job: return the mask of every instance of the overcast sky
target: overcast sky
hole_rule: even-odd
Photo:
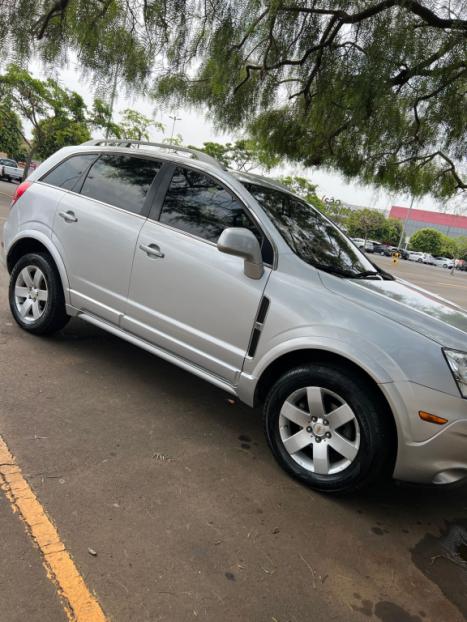
[[[118,119],[118,112],[128,108],[132,108],[166,125],[165,135],[153,128],[150,132],[152,140],[161,140],[165,137],[170,136],[173,122],[169,115],[175,115],[178,119],[175,126],[175,133],[182,136],[184,144],[201,145],[204,141],[227,142],[235,140],[235,136],[216,131],[206,115],[201,111],[182,108],[175,110],[163,110],[150,99],[126,94],[123,88],[118,90],[118,96],[115,103],[116,118]],[[315,168],[305,170],[298,167],[287,167],[278,171],[272,171],[270,175],[289,174],[302,174],[318,185],[318,195],[329,196],[356,205],[388,209],[391,205],[408,206],[410,202],[410,197],[399,193],[390,194],[370,186],[354,183],[347,183],[340,175]],[[77,64],[71,61],[68,66],[54,73],[54,77],[65,87],[79,92],[90,107],[95,95],[95,90],[90,80],[83,77]],[[434,210],[447,209],[453,211],[455,206],[449,202],[444,208],[430,196],[414,202],[414,208]],[[44,78],[50,75],[39,63],[32,62],[29,69],[35,76]]]

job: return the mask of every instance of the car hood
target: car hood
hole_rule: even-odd
[[[413,284],[399,279],[391,280],[380,280],[368,279],[360,280],[344,279],[322,272],[321,277],[324,285],[333,292],[350,299],[356,303],[411,329],[445,346],[462,350],[467,350],[467,312],[461,307]]]

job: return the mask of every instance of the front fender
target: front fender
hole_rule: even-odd
[[[406,376],[395,360],[375,344],[351,333],[336,335],[336,328],[330,327],[334,334],[327,334],[313,335],[308,333],[296,334],[301,329],[297,329],[281,334],[280,342],[267,349],[261,358],[247,360],[242,373],[240,374],[238,386],[238,395],[240,399],[248,404],[253,405],[256,386],[263,373],[272,363],[284,355],[295,351],[312,350],[319,350],[335,354],[349,360],[366,372],[376,383],[381,384],[395,382],[404,382],[408,380]]]

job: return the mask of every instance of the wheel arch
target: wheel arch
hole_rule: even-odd
[[[30,252],[45,252],[49,254],[57,267],[61,280],[66,303],[69,303],[69,285],[67,273],[62,259],[57,250],[48,237],[37,231],[32,233],[25,233],[13,241],[7,253],[6,260],[7,269],[10,274],[14,266],[19,258]]]
[[[391,406],[385,394],[381,389],[378,382],[362,367],[342,354],[318,348],[306,348],[287,352],[275,359],[263,370],[255,388],[253,406],[258,407],[263,405],[269,390],[273,385],[284,373],[293,368],[301,365],[313,363],[333,364],[344,370],[351,371],[354,376],[367,386],[381,406],[384,413],[391,422],[393,446],[392,464],[394,465],[396,458],[398,442],[398,426]]]

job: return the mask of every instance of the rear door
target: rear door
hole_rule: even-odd
[[[141,230],[138,240],[130,286],[127,313],[121,324],[129,331],[233,384],[246,356],[256,316],[271,269],[266,265],[262,279],[254,280],[244,274],[242,259],[218,252],[216,244],[223,229],[234,226],[250,228],[262,243],[266,259],[272,263],[272,247],[245,209],[239,199],[212,177],[185,167],[174,167],[169,176],[170,182],[160,214],[152,214]]]
[[[71,304],[78,309],[90,312],[112,323],[119,324],[125,305],[136,241],[147,216],[155,186],[155,179],[161,167],[160,161],[131,155],[107,153],[93,159],[88,170],[72,188],[65,193],[56,211],[53,238],[63,258],[69,279]],[[56,177],[66,177],[67,160],[62,165],[63,171],[54,170]]]

